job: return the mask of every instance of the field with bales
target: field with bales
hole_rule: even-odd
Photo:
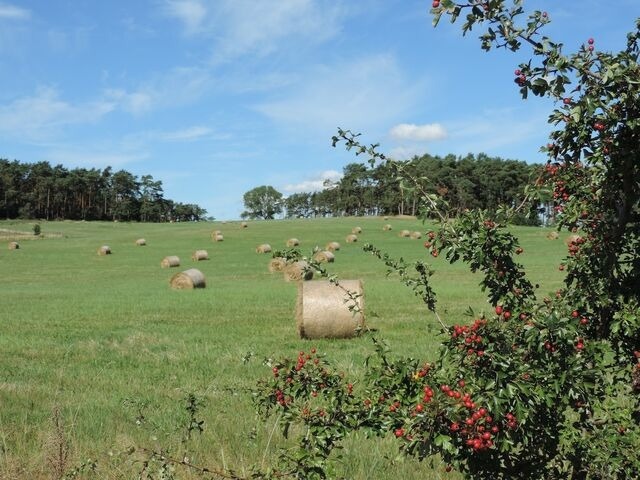
[[[264,467],[273,464],[280,448],[287,445],[271,418],[266,421],[256,416],[251,393],[258,380],[269,376],[271,360],[316,348],[344,371],[357,376],[363,372],[365,359],[373,352],[372,336],[386,341],[395,353],[430,360],[440,342],[438,323],[416,297],[381,262],[361,249],[366,241],[405,261],[423,259],[433,266],[440,316],[447,325],[468,321],[464,313],[470,305],[477,313],[490,309],[474,275],[463,265],[449,265],[442,256],[433,259],[423,245],[428,226],[413,218],[370,218],[252,221],[244,229],[239,222],[214,222],[155,224],[85,222],[42,222],[40,236],[33,235],[33,222],[0,221],[0,442],[0,479],[35,478],[132,478],[144,469],[142,448],[162,450],[180,458],[186,453],[193,465],[230,468],[247,477],[252,466]],[[295,316],[297,286],[267,268],[273,254],[256,252],[258,245],[269,244],[273,251],[286,248],[290,239],[297,239],[303,256],[333,240],[342,244],[328,270],[342,279],[362,279],[367,331],[358,338],[335,340],[302,340],[297,334]],[[338,467],[340,476],[352,479],[437,479],[445,475],[442,466],[422,464],[399,455],[395,438],[368,439],[355,435],[347,440]],[[562,238],[548,240],[549,229],[514,226],[524,251],[519,257],[542,298],[560,288],[564,273],[557,268],[567,250]],[[203,274],[205,288],[174,290],[169,283],[174,274],[195,268]],[[204,420],[202,433],[189,428],[188,396],[197,399],[194,419]],[[196,478],[196,472],[185,467],[176,474],[176,478]],[[354,227],[362,228],[355,243],[346,242]],[[422,238],[401,237],[402,230],[422,232]],[[178,257],[178,266],[160,265],[167,257]],[[96,477],[86,472],[95,461]],[[110,254],[99,254],[102,246],[109,246]]]

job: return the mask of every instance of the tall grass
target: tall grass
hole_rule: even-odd
[[[68,445],[66,471],[88,458],[97,460],[101,478],[128,478],[141,467],[118,455],[132,445],[169,448],[177,453],[185,449],[180,433],[185,421],[184,397],[193,391],[207,403],[200,413],[207,428],[188,445],[192,463],[233,467],[240,471],[256,463],[272,464],[278,447],[288,444],[277,432],[270,440],[274,422],[255,419],[250,391],[257,380],[269,374],[265,359],[291,356],[314,345],[341,369],[355,376],[362,374],[364,360],[373,350],[369,336],[348,340],[303,341],[297,337],[294,316],[296,286],[267,271],[270,255],[255,254],[256,245],[268,242],[274,249],[285,248],[288,237],[299,238],[303,254],[334,239],[343,244],[329,270],[344,279],[363,278],[368,325],[399,354],[427,359],[434,356],[439,343],[437,323],[415,296],[392,276],[387,277],[386,267],[360,248],[367,241],[404,260],[425,259],[436,269],[434,280],[439,297],[438,309],[446,324],[465,322],[464,313],[468,306],[479,312],[490,308],[477,285],[480,277],[470,274],[464,265],[448,265],[443,258],[426,258],[423,241],[397,237],[399,229],[426,231],[428,227],[413,219],[347,218],[251,222],[246,230],[237,223],[141,224],[117,223],[41,222],[42,235],[30,236],[32,224],[24,222],[0,222],[0,240],[20,239],[20,250],[0,249],[0,478],[55,478],[51,460],[51,436]],[[355,436],[345,442],[344,456],[338,463],[339,474],[349,478],[440,478],[441,470],[398,457],[393,439],[370,440]],[[526,252],[520,257],[543,296],[560,287],[563,274],[556,269],[566,249],[560,240],[547,241],[545,228],[513,228]],[[171,291],[168,280],[178,269],[160,269],[160,262],[166,255],[179,255],[183,268],[199,268],[207,278],[206,290]],[[357,244],[346,244],[345,238],[357,224],[364,229]],[[207,249],[210,261],[193,262],[190,255],[197,249]],[[224,242],[213,242],[209,234],[217,228],[224,233]],[[113,255],[97,256],[97,247],[110,245]],[[145,237],[148,246],[135,246],[135,239]],[[381,226],[390,222],[395,230],[384,232]]]

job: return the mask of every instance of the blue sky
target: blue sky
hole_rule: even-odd
[[[426,152],[436,155],[478,153],[530,161],[545,161],[537,149],[547,141],[546,119],[552,104],[535,98],[521,102],[512,74],[519,62],[528,59],[527,52],[481,52],[475,31],[464,39],[457,26],[443,25],[433,30],[428,12],[432,1],[397,0],[0,0],[0,157],[28,162],[43,161],[73,167],[125,169],[139,176],[149,174],[162,181],[166,198],[200,205],[218,219],[235,219],[243,209],[242,194],[255,186],[269,184],[285,194],[318,188],[324,178],[338,179],[344,165],[357,159],[351,154],[331,147],[330,140],[338,126],[360,132],[368,143],[381,143],[381,150],[401,159]],[[619,51],[640,12],[640,0],[528,0],[524,7],[546,10],[552,21],[546,33],[572,51],[592,36],[598,49]]]

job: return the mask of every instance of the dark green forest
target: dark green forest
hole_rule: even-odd
[[[48,162],[28,163],[0,159],[0,218],[13,219],[17,218],[55,220],[108,220],[154,222],[173,221],[192,221],[204,219],[207,211],[197,205],[180,203],[164,198],[162,182],[154,179],[151,175],[144,175],[140,178],[124,170],[113,172],[110,166],[103,170],[79,168],[69,170],[61,165],[51,166]]]

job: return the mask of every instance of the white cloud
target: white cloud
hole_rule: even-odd
[[[438,123],[419,125],[402,123],[395,126],[390,130],[390,134],[393,139],[400,140],[425,141],[441,140],[447,137],[447,132],[443,126]]]
[[[193,126],[191,127],[171,132],[167,132],[160,136],[164,141],[192,141],[211,136],[214,133],[212,129],[207,127],[201,126]]]
[[[323,190],[326,186],[326,182],[334,183],[338,181],[342,178],[343,174],[334,170],[329,170],[322,172],[313,178],[294,184],[288,184],[283,187],[284,191],[289,194],[299,192],[310,192]]]
[[[202,23],[207,14],[207,9],[200,0],[165,0],[164,10],[165,14],[176,18],[183,23],[187,33],[190,34],[197,33],[201,28]]]
[[[105,92],[106,97],[114,101],[124,110],[135,115],[139,115],[147,112],[152,109],[154,103],[151,92],[138,91],[129,93],[121,89],[110,89]]]
[[[18,7],[14,5],[4,3],[0,3],[0,19],[18,20],[22,20],[29,19],[31,15],[30,11],[26,9]]]

